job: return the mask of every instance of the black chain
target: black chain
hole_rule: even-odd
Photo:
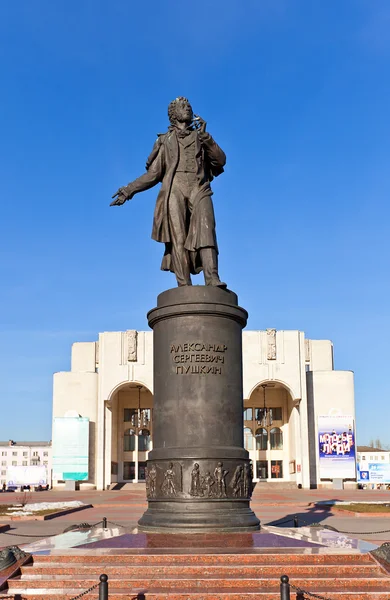
[[[316,598],[318,600],[332,600],[331,598],[320,595],[310,592],[307,591],[301,588],[290,583],[289,582],[290,587],[296,591],[298,596],[299,594],[302,597]]]
[[[124,526],[109,520],[106,522],[109,523],[115,526],[121,527],[124,528],[126,527]]]
[[[80,598],[81,598],[89,593],[95,589],[100,585],[100,582],[99,582],[95,584],[88,589],[82,592],[76,596],[71,599],[72,600],[77,600]]]

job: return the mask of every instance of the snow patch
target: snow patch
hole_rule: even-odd
[[[27,516],[43,510],[59,510],[71,508],[75,508],[85,506],[84,502],[78,501],[71,501],[67,502],[51,502],[29,503],[24,506],[16,505],[10,507],[7,512],[7,515]]]

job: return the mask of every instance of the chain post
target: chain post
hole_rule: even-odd
[[[103,529],[107,529],[107,518],[105,517],[103,517],[102,524]]]
[[[108,576],[105,574],[101,574],[99,578],[100,581],[99,586],[99,600],[108,600]]]
[[[280,599],[283,600],[290,600],[290,589],[289,578],[287,575],[283,575],[280,579],[281,583],[280,584]]]
[[[299,526],[298,521],[298,517],[299,516],[295,515],[293,520],[294,524],[294,528],[300,527]]]

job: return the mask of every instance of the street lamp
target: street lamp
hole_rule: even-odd
[[[263,408],[258,409],[257,416],[257,418],[258,424],[264,427],[270,426],[272,423],[272,412],[270,408],[266,407],[266,391],[265,391],[267,386],[266,384],[262,384],[261,386],[263,390]]]

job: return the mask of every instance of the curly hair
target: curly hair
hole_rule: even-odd
[[[189,100],[187,98],[183,97],[178,97],[170,103],[168,107],[168,114],[169,120],[172,124],[176,119],[176,107],[179,102],[185,102],[189,104]]]

